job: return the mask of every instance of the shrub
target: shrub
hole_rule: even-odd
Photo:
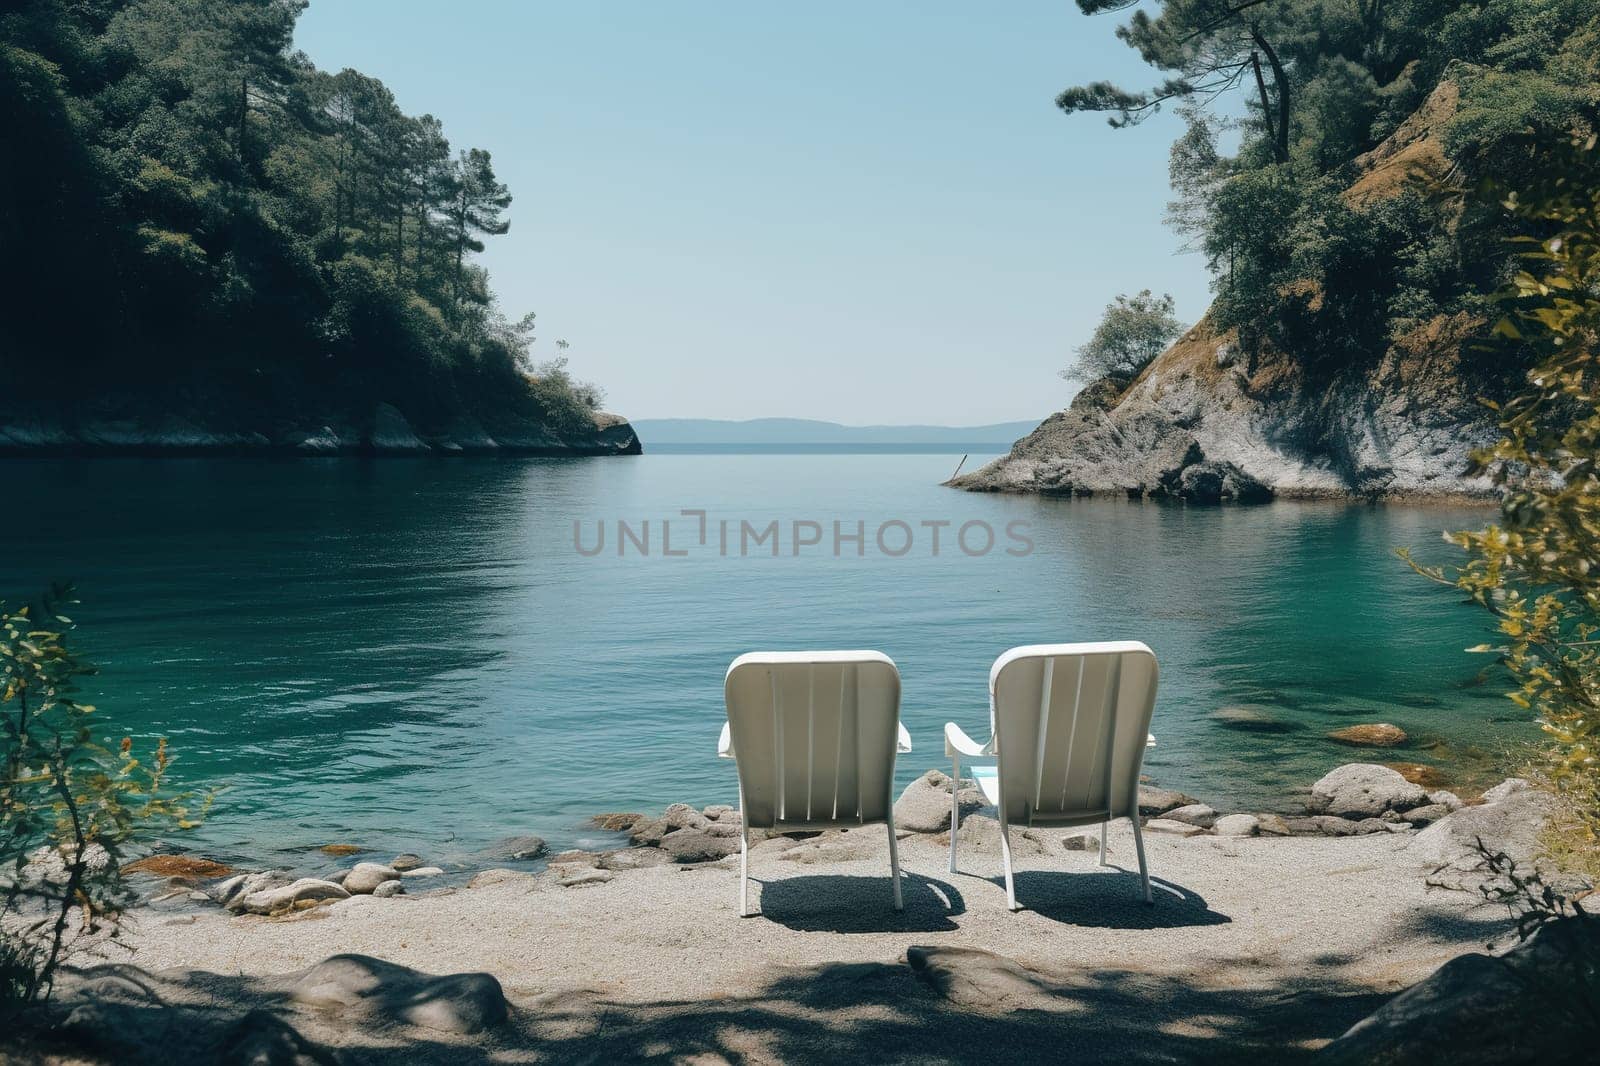
[[[1061,373],[1068,380],[1091,382],[1107,376],[1133,377],[1146,368],[1185,328],[1174,316],[1174,302],[1170,294],[1155,298],[1147,288],[1134,296],[1120,295],[1106,307],[1101,321],[1088,342],[1076,349],[1078,360]]]
[[[1447,532],[1444,539],[1467,552],[1467,564],[1453,570],[1416,566],[1421,573],[1463,591],[1494,615],[1505,643],[1472,650],[1498,654],[1517,684],[1509,698],[1535,714],[1549,738],[1548,777],[1577,813],[1584,845],[1600,848],[1600,639],[1600,399],[1600,155],[1593,135],[1555,140],[1530,138],[1526,151],[1539,163],[1523,189],[1509,192],[1491,183],[1483,188],[1511,215],[1541,235],[1517,238],[1523,267],[1498,297],[1506,311],[1494,333],[1507,358],[1531,360],[1523,389],[1499,408],[1502,439],[1473,456],[1474,469],[1491,476],[1502,491],[1501,522],[1476,531]]]
[[[97,710],[75,699],[78,678],[93,672],[68,646],[66,635],[73,622],[61,612],[71,602],[69,589],[58,587],[34,606],[8,611],[0,604],[0,1005],[24,1005],[49,995],[58,967],[73,951],[117,936],[121,914],[132,896],[123,876],[123,855],[138,838],[159,827],[188,828],[196,823],[186,808],[188,797],[170,792],[166,781],[171,759],[165,740],[158,742],[147,766],[136,757],[129,737],[113,751],[96,737]]]

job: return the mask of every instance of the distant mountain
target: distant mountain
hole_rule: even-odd
[[[947,444],[1008,446],[1036,429],[1037,421],[1021,421],[977,426],[893,425],[850,426],[819,420],[788,418],[763,418],[743,421],[673,418],[635,420],[631,424],[646,450],[655,445],[888,445],[893,444],[924,445]]]

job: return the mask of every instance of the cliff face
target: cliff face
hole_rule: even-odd
[[[1415,498],[1489,495],[1489,483],[1464,476],[1469,451],[1495,439],[1494,418],[1477,400],[1485,388],[1461,363],[1461,343],[1480,323],[1460,317],[1435,320],[1394,346],[1373,366],[1315,378],[1294,360],[1269,354],[1248,358],[1238,351],[1231,334],[1218,334],[1203,320],[1124,389],[1107,380],[1086,389],[1069,409],[1052,416],[1002,458],[950,483],[971,490],[1176,497],[1204,501],[1307,497]]]
[[[971,490],[1073,494],[1164,495],[1202,501],[1310,497],[1420,498],[1489,496],[1489,482],[1465,476],[1469,452],[1496,439],[1495,418],[1477,399],[1504,385],[1463,362],[1463,346],[1485,323],[1463,314],[1436,317],[1393,342],[1381,356],[1361,366],[1312,372],[1300,361],[1270,350],[1246,354],[1233,336],[1202,320],[1131,382],[1104,379],[1087,386],[1068,410],[1053,415],[1001,459],[950,483]],[[1411,184],[1440,181],[1449,170],[1438,132],[1455,112],[1461,95],[1449,81],[1439,84],[1419,109],[1378,147],[1355,160],[1357,175],[1343,197],[1357,209],[1394,195]]]
[[[533,418],[512,414],[464,416],[435,429],[416,428],[396,406],[379,402],[368,412],[341,411],[293,418],[231,415],[224,417],[214,410],[185,410],[126,400],[102,399],[83,409],[57,414],[0,410],[0,454],[292,454],[318,456],[349,455],[501,454],[551,456],[640,455],[641,445],[630,424],[620,416],[596,411],[591,426],[560,430]]]

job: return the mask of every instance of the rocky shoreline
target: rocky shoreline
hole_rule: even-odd
[[[1530,941],[1511,956],[1462,955],[1511,929],[1505,912],[1471,893],[1429,889],[1446,868],[1470,885],[1482,842],[1531,862],[1550,797],[1516,778],[1469,799],[1420,787],[1389,767],[1360,763],[1338,767],[1313,784],[1304,813],[1225,811],[1150,785],[1139,796],[1158,901],[1143,904],[1131,869],[1132,835],[1124,821],[1110,829],[1110,866],[1098,866],[1096,831],[1013,831],[1023,913],[1006,912],[998,877],[998,826],[977,790],[932,769],[907,786],[895,806],[907,901],[903,914],[888,908],[886,835],[881,828],[751,836],[760,917],[737,918],[738,812],[725,805],[597,815],[594,827],[628,835],[626,847],[550,854],[538,837],[507,838],[475,869],[447,870],[416,854],[374,863],[351,845],[327,849],[350,866],[329,877],[296,877],[291,870],[236,872],[205,856],[164,854],[140,860],[148,891],[120,948],[64,977],[55,1000],[7,1050],[18,1063],[121,1062],[456,1063],[463,1054],[503,1061],[603,1061],[661,1054],[763,1062],[869,1054],[889,1039],[916,1060],[966,1059],[997,1043],[1041,1055],[1071,1038],[1088,1061],[1213,1061],[1218,1052],[1358,1062],[1378,1048],[1408,1047],[1460,998],[1442,983],[1484,978],[1483,966],[1532,966],[1571,930]],[[947,872],[951,787],[962,809],[960,874]],[[1525,1004],[1512,994],[1477,1012],[1477,1025],[1498,1024]],[[1406,1053],[1389,1062],[1438,1061]]]
[[[619,415],[596,411],[592,427],[569,432],[523,416],[460,417],[448,426],[429,431],[414,426],[399,409],[385,402],[358,417],[335,414],[272,422],[250,419],[222,429],[200,417],[125,411],[60,419],[0,413],[0,456],[124,455],[137,456],[414,456],[503,455],[532,457],[638,455],[643,448],[630,423]]]

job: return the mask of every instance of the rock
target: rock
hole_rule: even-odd
[[[275,871],[266,871],[227,879],[211,888],[211,897],[235,913],[244,911],[246,899],[267,890],[284,886],[288,883],[288,879]]]
[[[121,867],[125,873],[143,873],[167,877],[182,877],[209,878],[226,877],[233,873],[232,869],[223,863],[194,856],[174,854],[154,854],[131,862]]]
[[[957,834],[959,854],[977,853],[998,858],[1001,854],[999,822],[988,815],[975,814],[962,818]],[[1052,854],[1056,845],[1044,830],[1012,827],[1010,831],[1011,850],[1014,858]],[[948,845],[950,833],[946,832],[936,838],[937,842]]]
[[[1538,1064],[1593,1062],[1595,1032],[1594,1007],[1600,998],[1600,924],[1591,918],[1566,918],[1545,925],[1528,940],[1499,957],[1473,952],[1450,960],[1423,981],[1391,999],[1316,1055],[1312,1061],[1329,1066],[1354,1066],[1380,1062],[1392,1066],[1500,1066],[1505,1063]]]
[[[451,1033],[474,1034],[499,1024],[508,1016],[508,1007],[499,983],[488,973],[465,973],[442,976],[432,976],[375,958],[351,953],[332,956],[291,979],[289,995],[295,1002],[342,1015],[365,1014],[384,1021],[404,1023]]]
[[[374,452],[392,454],[414,454],[425,453],[431,450],[417,435],[403,414],[391,404],[379,403],[375,408],[372,427],[367,443]]]
[[[741,834],[741,828],[737,823],[721,822],[712,821],[704,829],[699,831],[714,837],[738,838]]]
[[[694,863],[712,861],[740,852],[741,843],[738,836],[716,836],[702,830],[692,829],[679,829],[661,837],[659,848],[679,863]]]
[[[285,1021],[263,1010],[254,1009],[228,1028],[221,1038],[218,1062],[246,1066],[338,1066],[338,1060],[333,1054],[308,1040]]]
[[[499,884],[522,883],[531,888],[535,881],[535,875],[529,872],[498,868],[494,868],[479,872],[470,879],[466,885],[467,889],[480,889]]]
[[[1387,723],[1354,725],[1328,732],[1327,737],[1340,743],[1353,746],[1378,747],[1392,747],[1406,743],[1409,739],[1408,735],[1397,726]]]
[[[1138,791],[1139,814],[1149,817],[1163,814],[1173,809],[1197,803],[1195,799],[1179,791],[1144,785],[1140,785]]]
[[[1148,832],[1163,833],[1185,837],[1189,837],[1203,834],[1207,831],[1204,827],[1165,818],[1154,818],[1147,821],[1144,825],[1144,830]]]
[[[703,829],[710,819],[689,804],[676,803],[669,806],[663,813],[660,820],[669,832],[680,829]]]
[[[1231,837],[1247,837],[1256,835],[1260,822],[1255,816],[1248,814],[1234,814],[1221,817],[1216,820],[1213,827],[1215,832],[1218,836]]]
[[[1221,707],[1211,715],[1211,720],[1225,728],[1245,732],[1270,733],[1283,733],[1297,731],[1300,727],[1297,723],[1286,721],[1278,716],[1272,709],[1253,705]]]
[[[705,807],[702,812],[705,817],[714,820],[720,820],[725,818],[730,815],[737,813],[732,806],[723,804],[718,804]]]
[[[543,838],[533,835],[521,835],[502,839],[489,846],[481,854],[488,858],[505,861],[531,861],[545,854],[548,846]]]
[[[313,904],[324,901],[347,899],[351,894],[342,887],[329,881],[312,878],[302,878],[284,886],[254,892],[237,900],[238,906],[230,904],[229,908],[257,914],[272,914],[293,909],[303,903]]]
[[[1183,822],[1203,828],[1209,828],[1216,822],[1217,812],[1209,806],[1201,803],[1194,803],[1170,810],[1163,817],[1167,819]]]
[[[409,853],[398,855],[390,864],[390,867],[402,873],[419,868],[423,865],[422,857]]]
[[[1091,403],[1054,414],[1000,458],[949,483],[975,491],[1124,496],[1177,495],[1195,502],[1252,499],[1260,485],[1281,497],[1492,495],[1489,479],[1467,473],[1469,451],[1496,439],[1495,416],[1476,402],[1483,390],[1458,354],[1478,320],[1465,314],[1435,319],[1414,344],[1394,345],[1380,356],[1323,373],[1292,354],[1263,348],[1243,351],[1235,335],[1205,316],[1101,410]]]
[[[549,866],[566,865],[579,865],[591,868],[597,867],[600,863],[602,853],[573,849],[556,854],[549,859]]]
[[[1041,1006],[1050,998],[1049,992],[1032,973],[1011,959],[976,948],[914,946],[907,949],[907,962],[918,979],[942,998],[960,1006],[982,1010],[1009,1012]]]
[[[1420,763],[1392,763],[1387,765],[1398,772],[1407,780],[1431,791],[1442,787],[1449,779],[1448,775],[1438,767]]]
[[[1493,852],[1503,852],[1522,865],[1530,864],[1541,852],[1539,833],[1555,805],[1555,798],[1523,779],[1510,779],[1484,793],[1482,804],[1462,807],[1435,821],[1417,835],[1407,848],[1407,853],[1418,862],[1435,866],[1475,866],[1479,858],[1475,847],[1479,840]]]
[[[425,866],[401,872],[401,877],[407,879],[434,877],[443,875],[446,871],[439,867],[435,866]]]
[[[930,769],[908,785],[894,805],[894,818],[896,827],[918,833],[936,833],[948,830],[950,824],[951,802],[951,778],[939,771]],[[969,783],[964,783],[957,794],[962,816],[982,809],[987,804],[980,791]]]
[[[808,865],[826,865],[874,858],[887,853],[887,833],[880,827],[865,827],[860,829],[827,831],[795,844],[778,857],[783,860]]]
[[[638,847],[603,853],[600,858],[602,868],[618,871],[653,867],[671,863],[673,859],[669,853],[660,848]]]
[[[1407,811],[1403,816],[1406,822],[1416,826],[1427,826],[1437,821],[1451,813],[1449,808],[1441,804],[1430,803]]]
[[[581,866],[563,866],[556,869],[558,882],[562,887],[568,888],[607,883],[614,877],[614,873],[608,870]]]
[[[379,885],[385,882],[397,880],[402,876],[400,872],[392,868],[380,864],[360,862],[348,872],[343,879],[342,886],[348,894],[370,894]]]
[[[1291,835],[1314,835],[1338,837],[1367,834],[1386,831],[1389,825],[1378,818],[1355,820],[1332,815],[1282,818]]]
[[[1066,851],[1098,851],[1099,845],[1099,839],[1098,834],[1075,834],[1062,837],[1062,845]],[[1108,845],[1108,855],[1111,850]]]
[[[1279,815],[1270,813],[1256,814],[1257,831],[1260,835],[1283,836],[1291,835],[1292,831],[1284,818]]]
[[[1443,806],[1452,812],[1461,808],[1465,804],[1455,793],[1444,790],[1429,792],[1429,803]]]
[[[318,847],[318,851],[331,856],[342,857],[364,852],[369,849],[356,845],[343,843],[331,843]]]
[[[370,894],[377,898],[389,898],[403,894],[405,890],[403,883],[398,880],[389,880],[376,885]]]
[[[595,815],[591,820],[593,825],[602,830],[614,832],[625,832],[646,819],[644,814],[632,812],[613,812]]]
[[[1341,766],[1325,775],[1313,785],[1308,806],[1312,812],[1355,818],[1375,817],[1387,810],[1403,811],[1427,803],[1427,794],[1421,787],[1407,781],[1396,771],[1380,765],[1355,763]]]

